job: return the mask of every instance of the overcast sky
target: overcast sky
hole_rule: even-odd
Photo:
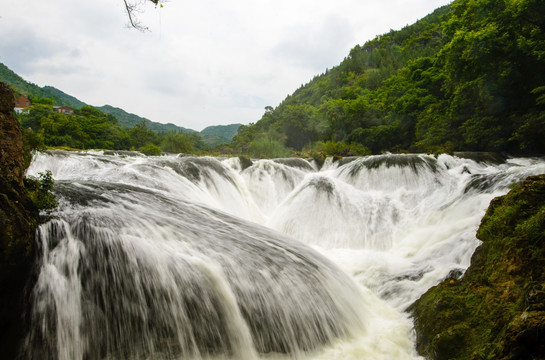
[[[317,75],[339,64],[352,48],[392,29],[397,30],[412,23],[451,1],[447,0],[215,0],[170,0],[161,8],[146,6],[138,19],[151,30],[143,33],[129,28],[122,0],[3,0],[0,9],[0,61],[27,80],[40,86],[51,85],[89,104],[97,106],[108,104],[161,123],[169,122],[199,131],[210,125],[257,122],[261,117],[265,106],[277,106],[285,97]]]

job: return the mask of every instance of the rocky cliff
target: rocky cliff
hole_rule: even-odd
[[[27,301],[25,293],[25,288],[29,283],[35,248],[34,234],[38,216],[38,212],[29,198],[23,184],[24,170],[22,135],[18,120],[13,115],[14,97],[10,87],[0,82],[0,254],[0,352],[2,358],[11,359],[16,358],[16,353],[24,332],[24,326],[23,315]]]
[[[417,351],[428,359],[499,359],[503,360],[528,359],[545,359],[545,175],[528,178],[504,196],[493,199],[476,235],[483,242],[473,255],[471,265],[461,279],[448,279],[424,294],[410,309],[414,316],[417,339]]]

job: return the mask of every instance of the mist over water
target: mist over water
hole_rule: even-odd
[[[61,359],[349,359],[417,359],[410,318],[404,310],[428,289],[448,276],[461,276],[469,264],[472,253],[479,244],[474,234],[491,199],[507,192],[509,185],[533,174],[545,173],[544,159],[509,159],[505,162],[479,161],[446,155],[385,155],[326,162],[321,169],[303,159],[258,160],[243,171],[238,158],[121,155],[98,152],[79,153],[58,151],[37,153],[28,171],[31,176],[50,169],[56,182],[55,192],[60,202],[50,221],[40,226],[38,238],[41,251],[38,280],[32,296],[31,328],[23,351],[26,358]]]

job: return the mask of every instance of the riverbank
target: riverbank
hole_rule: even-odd
[[[449,278],[432,288],[413,304],[410,310],[413,315],[417,334],[417,351],[428,359],[545,359],[545,271],[545,175],[529,177],[514,187],[507,195],[492,200],[476,235],[484,243],[473,253],[471,265],[461,279]]]

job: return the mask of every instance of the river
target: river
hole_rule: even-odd
[[[479,242],[474,235],[491,199],[507,192],[510,185],[530,175],[545,173],[545,160],[536,158],[509,158],[502,162],[491,156],[384,155],[345,159],[335,162],[330,157],[319,171],[315,163],[302,159],[256,160],[244,170],[238,158],[175,156],[146,157],[137,153],[48,151],[36,153],[27,174],[32,175],[51,169],[60,205],[38,229],[39,258],[37,283],[32,292],[31,328],[23,350],[25,358],[72,360],[107,359],[419,359],[414,347],[414,333],[407,307],[431,287],[447,277],[462,277]]]

